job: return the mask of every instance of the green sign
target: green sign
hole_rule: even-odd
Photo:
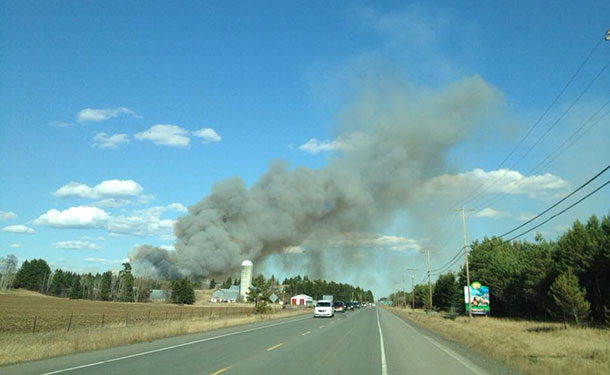
[[[476,314],[487,315],[490,313],[490,299],[489,290],[488,286],[484,286],[477,282],[473,282],[470,287],[470,301],[468,301],[468,288],[466,285],[464,288],[464,295],[465,307],[467,313],[472,305],[472,314]]]

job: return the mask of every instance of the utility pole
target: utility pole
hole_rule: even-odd
[[[418,270],[417,269],[411,268],[410,269],[406,269],[406,271],[410,271],[411,273],[412,286],[411,295],[412,295],[411,302],[411,306],[413,310],[414,308],[414,272]],[[406,299],[406,295],[405,293],[405,297]],[[406,302],[405,303],[406,305]]]
[[[470,321],[472,318],[472,308],[471,304],[470,283],[469,267],[468,258],[468,246],[466,233],[465,214],[465,210],[462,205],[461,209],[455,209],[451,211],[461,211],[462,221],[463,243],[463,248],[465,260],[466,273],[467,283],[467,289],[468,307],[469,307],[468,311]],[[467,211],[474,211],[472,208]]]
[[[403,299],[405,310],[406,308],[406,283],[405,279],[406,275],[403,274],[402,277],[402,281],[403,295]]]
[[[430,263],[430,258],[429,251],[427,248],[427,264],[428,274],[429,294],[429,304],[428,308],[431,309],[432,307],[432,291],[431,282]]]

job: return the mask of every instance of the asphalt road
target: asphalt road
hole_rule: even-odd
[[[102,350],[72,355],[0,368],[0,375],[17,374],[161,374],[165,375],[190,374],[246,374],[250,375],[289,374],[348,374],[352,375],[391,374],[515,374],[512,370],[411,324],[382,308],[367,308],[337,315],[333,318],[313,318],[309,315],[236,327]]]

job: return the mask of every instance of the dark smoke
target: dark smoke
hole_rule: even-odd
[[[287,247],[300,245],[306,240],[331,238],[345,232],[376,232],[387,226],[398,212],[408,211],[419,198],[424,181],[446,171],[446,156],[449,149],[464,138],[483,121],[496,113],[502,103],[501,95],[477,75],[452,84],[439,92],[400,87],[391,83],[367,89],[341,117],[338,138],[346,147],[329,160],[326,168],[314,170],[302,166],[291,170],[282,162],[272,163],[266,173],[249,189],[240,178],[231,178],[214,184],[209,195],[189,208],[188,214],[178,220],[175,226],[175,253],[148,246],[136,249],[130,257],[137,267],[141,264],[153,267],[159,276],[187,275],[194,277],[221,275],[236,268],[244,258],[259,262],[271,254],[279,254]]]

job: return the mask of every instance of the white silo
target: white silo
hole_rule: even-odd
[[[249,260],[244,260],[241,264],[240,292],[240,299],[245,302],[247,299],[247,294],[252,283],[252,277],[253,263]]]

